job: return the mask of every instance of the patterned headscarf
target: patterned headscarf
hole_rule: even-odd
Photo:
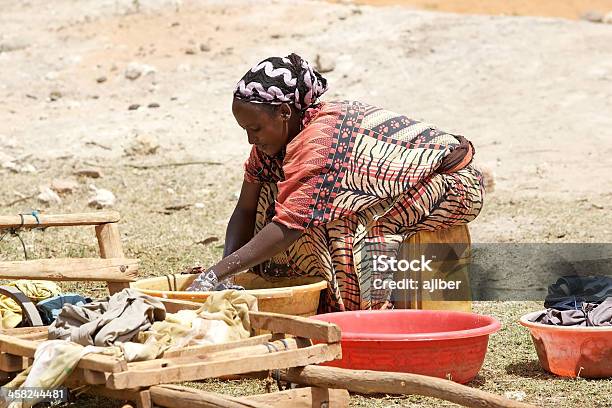
[[[265,59],[248,71],[238,83],[234,92],[234,97],[249,102],[278,105],[285,102],[294,105],[300,112],[317,103],[318,99],[327,89],[327,80],[318,72],[312,68],[310,64],[294,53],[284,58],[272,57]]]

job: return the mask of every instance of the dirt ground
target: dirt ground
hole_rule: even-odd
[[[357,99],[437,124],[445,130],[465,135],[476,145],[477,160],[495,171],[496,189],[487,196],[483,213],[470,225],[473,242],[612,242],[612,26],[559,18],[440,13],[406,7],[324,3],[304,0],[290,2],[218,1],[57,0],[53,2],[0,0],[0,213],[13,214],[34,208],[53,213],[88,211],[89,184],[113,191],[118,198],[114,208],[122,213],[122,233],[127,255],[140,258],[144,276],[174,273],[194,264],[208,265],[220,258],[225,226],[235,203],[249,146],[241,129],[235,124],[230,109],[232,87],[249,67],[268,55],[284,55],[292,51],[333,70],[325,74],[331,86],[324,99]],[[541,306],[530,302],[477,304],[475,310],[501,318],[505,328],[492,337],[485,367],[473,385],[500,394],[510,391],[525,391],[525,400],[546,407],[612,406],[611,381],[566,380],[550,376],[539,368],[529,335],[515,322],[520,315]],[[609,1],[569,2],[505,2],[514,8],[480,8],[474,2],[434,1],[417,3],[427,9],[475,13],[548,15],[574,18],[582,9],[612,11]],[[34,232],[23,236],[32,257],[95,255],[95,238],[90,230]],[[76,178],[80,186],[58,204],[41,204],[34,196],[55,178],[71,178],[75,169],[94,166],[103,172],[102,179]],[[359,407],[446,406],[435,400],[413,397],[401,399],[353,397],[352,404]],[[208,383],[204,388],[240,393],[261,391],[261,383]],[[137,136],[159,141],[159,148],[152,154],[125,155]],[[22,259],[21,248],[16,239],[0,241],[0,259]],[[130,81],[124,73],[132,61],[155,70]],[[109,401],[83,398],[74,407],[114,406]],[[71,286],[98,296],[104,292],[100,285]],[[16,171],[1,166],[8,162],[17,163]],[[205,245],[197,242],[213,237],[219,240]]]
[[[603,13],[612,10],[612,0],[493,0],[367,0],[356,0],[355,3],[382,6],[398,5],[434,11],[459,13],[516,16],[538,16],[561,17],[571,19],[577,19],[586,13],[592,11]]]

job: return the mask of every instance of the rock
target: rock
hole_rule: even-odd
[[[101,178],[103,175],[101,171],[95,168],[82,168],[75,171],[74,174],[78,176],[93,178],[98,179],[96,178]]]
[[[60,91],[56,90],[50,92],[49,97],[50,101],[54,101],[58,100],[62,97],[62,93]]]
[[[96,82],[99,83],[103,83],[107,81],[107,77],[105,76],[101,76],[97,78],[96,77]]]
[[[596,11],[590,10],[592,11],[588,11],[581,15],[580,19],[591,22],[598,23],[603,21],[604,17],[603,13]]]
[[[192,68],[190,64],[181,64],[177,66],[177,71],[182,72],[190,72]]]
[[[17,139],[14,137],[10,137],[6,135],[0,134],[0,147],[3,147],[11,149],[16,148],[18,145]]]
[[[196,52],[195,48],[191,47],[189,47],[185,49],[185,54],[188,55],[195,55],[196,53]]]
[[[56,204],[58,205],[62,203],[61,198],[57,195],[58,194],[46,186],[40,186],[40,192],[36,197],[38,201],[44,204]]]
[[[29,47],[29,45],[26,41],[21,38],[17,37],[18,38],[4,39],[0,38],[0,53],[15,51],[21,50]]]
[[[546,178],[549,171],[550,166],[545,162],[541,163],[536,166],[536,175],[540,178]]]
[[[15,173],[35,173],[38,171],[37,170],[33,165],[29,163],[21,164],[17,162],[13,161],[7,161],[2,164],[2,168],[4,168],[9,170]]]
[[[160,146],[157,137],[145,134],[136,136],[132,142],[128,147],[124,149],[126,155],[129,156],[147,155],[151,155],[156,153]]]
[[[211,47],[209,45],[201,43],[199,46],[200,51],[204,52],[208,52],[211,51]]]
[[[148,108],[159,108],[160,106],[160,104],[155,102],[148,104]]]
[[[141,104],[131,104],[130,106],[129,104],[128,110],[135,110],[139,109],[140,105]]]
[[[198,202],[194,204],[194,208],[199,209],[203,209],[205,208],[205,204],[200,202]]]
[[[69,194],[73,192],[79,188],[79,184],[76,180],[70,179],[54,179],[51,184],[51,189],[59,194]]]
[[[115,195],[111,191],[104,189],[99,189],[94,185],[90,185],[89,187],[93,194],[88,201],[88,206],[98,209],[106,208],[114,206],[116,199]]]
[[[152,66],[135,62],[130,62],[127,67],[124,74],[127,79],[131,80],[135,80],[142,76],[144,76],[155,73],[156,69]]]
[[[320,73],[325,73],[333,71],[335,68],[335,64],[331,59],[320,55],[318,53],[315,59],[315,69]]]
[[[59,75],[58,74],[58,73],[54,71],[49,71],[51,72],[46,73],[44,77],[46,79],[44,80],[52,81],[57,79]]]
[[[215,236],[211,236],[199,241],[195,242],[195,244],[200,244],[205,246],[215,242],[219,241],[219,238]]]
[[[612,24],[612,11],[610,11],[603,17],[602,22],[606,24]]]
[[[18,173],[19,171],[18,165],[15,162],[11,161],[6,161],[2,163],[2,168]]]
[[[13,162],[15,159],[11,156],[1,151],[0,152],[0,163]]]
[[[20,172],[23,173],[36,173],[37,171],[37,169],[33,165],[29,163],[25,163],[20,166]]]
[[[188,203],[181,203],[183,204],[178,204],[167,206],[164,209],[167,211],[175,211],[186,210],[190,208],[192,204]]]
[[[526,398],[526,393],[523,391],[506,391],[504,394],[505,397],[509,399],[518,401],[522,401]]]

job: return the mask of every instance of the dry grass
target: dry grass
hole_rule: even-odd
[[[126,254],[140,259],[143,277],[177,272],[195,264],[207,265],[220,258],[222,251],[222,240],[205,246],[195,243],[211,236],[222,238],[226,222],[235,203],[240,177],[239,166],[227,167],[194,166],[149,170],[137,170],[126,167],[122,161],[114,167],[105,169],[105,178],[94,181],[98,187],[109,188],[117,194],[119,201],[116,208],[124,216],[121,227]],[[529,335],[516,321],[523,314],[541,307],[536,302],[482,302],[475,305],[475,311],[492,315],[503,321],[503,329],[491,337],[488,354],[479,376],[469,385],[498,394],[510,391],[525,391],[526,401],[541,406],[560,408],[583,406],[604,408],[612,406],[612,380],[563,379],[548,374],[540,368]],[[31,256],[36,258],[66,256],[97,256],[95,237],[91,228],[71,228],[24,233]],[[75,164],[71,159],[52,163],[35,163],[42,171],[36,175],[4,173],[1,202],[12,201],[15,190],[25,194],[33,193],[40,183],[50,182],[54,177],[70,175]],[[440,407],[455,406],[438,400],[413,396],[399,398],[387,396],[368,397],[355,395],[352,399],[352,407]],[[260,381],[215,381],[198,383],[192,385],[208,390],[235,395],[243,395],[264,392],[264,383]],[[60,207],[44,209],[49,212],[88,212],[86,183],[92,180],[83,180],[83,189],[66,198]],[[21,249],[17,240],[6,238],[0,245],[0,259],[22,259]],[[86,408],[113,407],[122,405],[105,399],[84,396],[68,406]],[[78,290],[97,297],[105,294],[102,284],[63,284],[66,290]],[[526,211],[526,206],[508,206],[491,199],[489,216],[504,210],[508,216]],[[206,208],[183,210],[166,215],[161,211],[170,204],[205,202]],[[0,209],[2,214],[14,214],[39,205],[33,200]],[[545,203],[529,203],[529,210],[532,217],[545,210]],[[590,240],[602,239],[597,230],[590,229]],[[562,215],[567,209],[560,205],[558,209]]]

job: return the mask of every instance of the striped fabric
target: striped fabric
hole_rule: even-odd
[[[293,139],[279,156],[272,158],[260,152],[254,147],[245,165],[245,181],[262,184],[256,223],[256,232],[273,220],[291,228],[303,230],[304,234],[287,250],[253,270],[266,277],[305,275],[322,276],[330,283],[321,312],[379,308],[389,300],[389,292],[372,290],[373,275],[371,257],[373,253],[393,255],[403,240],[421,230],[435,230],[468,223],[480,213],[484,194],[480,174],[470,165],[448,175],[436,172],[442,161],[459,144],[455,137],[436,128],[391,112],[357,102],[348,101],[340,103],[323,103],[305,113],[304,130]]]

